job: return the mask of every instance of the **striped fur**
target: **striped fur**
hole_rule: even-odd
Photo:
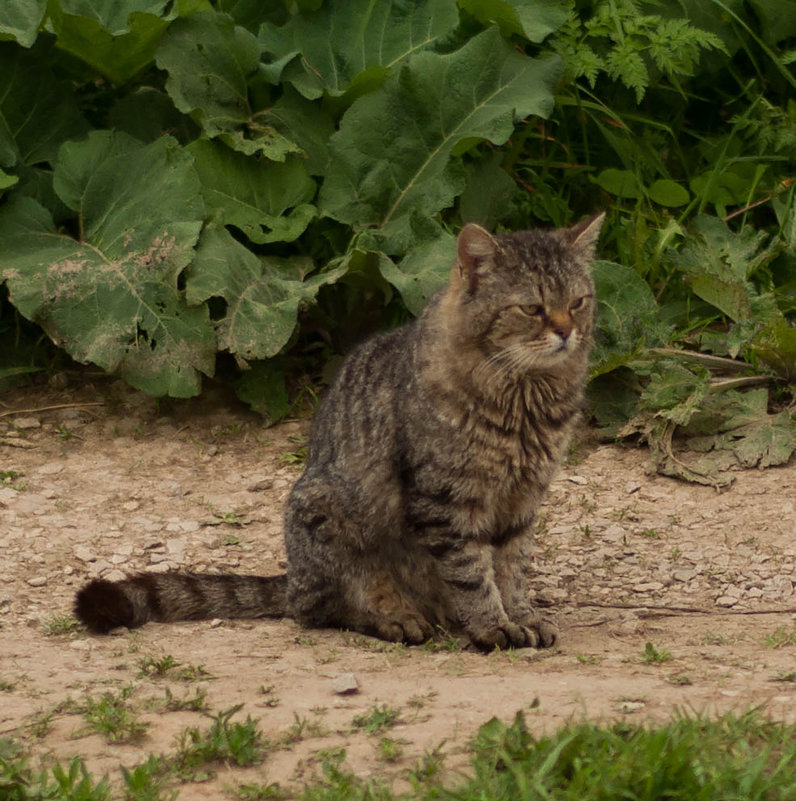
[[[529,604],[527,551],[536,510],[565,450],[582,403],[595,306],[590,268],[603,215],[569,228],[493,236],[477,226],[467,225],[458,238],[458,257],[447,288],[433,299],[418,321],[365,342],[345,360],[313,423],[307,466],[288,498],[284,524],[288,563],[287,576],[139,575],[118,583],[94,581],[79,592],[75,611],[92,631],[104,632],[117,625],[136,626],[152,620],[291,615],[307,626],[341,626],[392,640],[422,642],[440,626],[462,630],[481,648],[551,645],[557,632]]]

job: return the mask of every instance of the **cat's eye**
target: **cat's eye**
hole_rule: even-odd
[[[521,305],[518,307],[522,312],[524,314],[530,317],[536,317],[541,315],[545,311],[541,305],[532,304],[527,305]]]
[[[591,296],[586,295],[576,299],[569,306],[569,312],[575,312],[581,310],[585,306],[587,301]]]

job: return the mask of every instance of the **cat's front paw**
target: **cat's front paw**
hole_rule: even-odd
[[[546,621],[539,620],[528,626],[519,625],[512,622],[507,622],[498,626],[484,627],[472,630],[469,634],[471,640],[475,646],[482,650],[505,649],[510,647],[519,648],[525,647],[544,648],[552,646],[558,640],[558,631],[555,626]]]
[[[381,622],[376,627],[376,633],[381,638],[393,642],[403,642],[411,644],[419,644],[425,642],[431,638],[434,632],[432,626],[423,618],[416,616],[407,616],[399,621],[394,620]]]

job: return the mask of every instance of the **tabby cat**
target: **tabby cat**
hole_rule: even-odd
[[[292,616],[305,625],[343,627],[394,641],[421,643],[441,627],[465,632],[480,649],[552,645],[558,632],[530,606],[528,546],[536,510],[565,451],[582,403],[595,306],[590,270],[603,214],[569,228],[492,235],[478,225],[466,224],[458,239],[458,256],[446,288],[433,298],[417,321],[366,341],[346,359],[314,418],[306,468],[288,498],[285,521],[288,574],[274,577],[198,574],[139,574],[117,583],[96,579],[79,591],[74,611],[91,631],[103,633],[117,626],[138,627],[146,622],[217,617]]]

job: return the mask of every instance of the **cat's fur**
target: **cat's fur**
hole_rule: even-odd
[[[152,620],[289,615],[308,626],[337,626],[415,644],[431,637],[437,626],[464,630],[478,647],[549,646],[557,637],[555,627],[542,620],[529,603],[527,548],[536,511],[564,453],[582,403],[595,306],[590,269],[603,215],[566,229],[493,235],[472,223],[462,230],[448,287],[434,298],[416,322],[366,341],[347,358],[314,418],[306,468],[289,496],[285,520],[288,575],[271,577],[179,574],[140,574],[119,583],[95,580],[78,592],[75,611],[92,631],[103,632],[121,624],[130,627]]]

